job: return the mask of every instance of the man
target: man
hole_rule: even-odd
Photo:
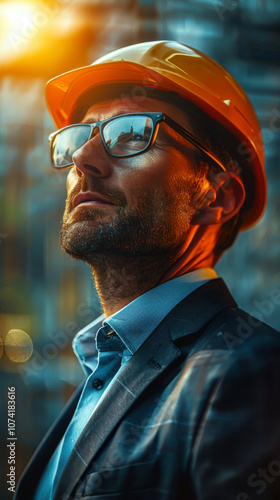
[[[253,226],[263,212],[266,195],[263,153],[258,122],[246,94],[226,71],[205,55],[176,42],[151,42],[125,48],[101,58],[91,66],[61,75],[47,84],[47,101],[58,130],[49,138],[53,168],[69,168],[66,205],[60,238],[62,249],[74,258],[86,261],[92,269],[104,314],[76,335],[73,346],[87,377],[57,420],[31,461],[19,484],[15,499],[139,499],[246,500],[257,498],[271,500],[280,498],[280,434],[279,429],[280,337],[278,333],[238,308],[222,280],[217,277],[213,267],[225,249],[232,244],[239,230]],[[98,355],[95,359],[95,338]]]

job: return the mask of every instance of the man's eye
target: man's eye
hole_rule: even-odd
[[[146,137],[140,134],[134,134],[131,138],[130,140],[133,141],[141,141],[148,142],[148,137]]]

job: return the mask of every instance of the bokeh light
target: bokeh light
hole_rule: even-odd
[[[30,337],[27,333],[22,330],[18,329],[12,329],[7,334],[4,342],[5,346],[6,353],[10,360],[14,362],[25,362],[31,357],[33,350],[33,343]]]

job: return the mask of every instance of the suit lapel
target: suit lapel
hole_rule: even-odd
[[[126,413],[131,406],[150,383],[164,371],[173,361],[182,356],[181,352],[171,340],[167,323],[159,326],[155,332],[143,345],[135,354],[132,359],[124,368],[106,396],[96,409],[87,424],[77,442],[70,456],[59,482],[54,496],[54,500],[67,499],[76,485],[89,464],[100,448],[118,423]]]
[[[170,313],[167,317],[171,338],[173,342],[179,341],[181,337],[189,336],[189,341],[193,339],[192,334],[196,334],[202,330],[210,320],[223,310],[229,307],[238,307],[224,282],[221,278],[209,281],[197,289],[178,304]]]
[[[136,400],[155,378],[159,376],[166,368],[183,356],[182,351],[176,346],[176,342],[189,334],[190,346],[194,339],[192,334],[198,334],[207,323],[217,314],[225,308],[236,305],[222,279],[216,279],[207,283],[191,294],[177,305],[139,349],[121,372],[108,393],[97,407],[86,425],[75,446],[63,471],[54,496],[54,500],[68,499],[72,491],[77,485],[87,467],[116,426]]]

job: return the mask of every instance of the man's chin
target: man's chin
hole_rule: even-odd
[[[91,248],[90,242],[94,237],[95,230],[96,226],[96,222],[90,219],[88,220],[80,220],[70,223],[64,223],[60,232],[59,239],[62,250],[72,257],[79,260],[88,260],[88,254]]]

